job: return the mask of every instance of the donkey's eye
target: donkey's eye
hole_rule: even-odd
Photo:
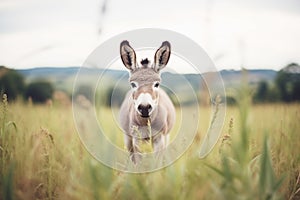
[[[158,83],[160,82],[158,82],[153,85],[155,86],[153,87],[158,88],[160,84]]]
[[[133,82],[130,83],[130,84],[132,88],[136,88],[138,86]]]

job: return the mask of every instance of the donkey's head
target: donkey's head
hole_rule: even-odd
[[[134,49],[130,46],[128,41],[123,41],[120,46],[120,50],[121,58],[126,68],[130,70],[130,77],[129,79],[131,87],[133,91],[132,96],[134,102],[134,106],[136,111],[141,117],[145,118],[149,118],[158,105],[159,91],[158,91],[161,79],[160,76],[160,70],[164,68],[168,62],[170,56],[171,50],[170,43],[167,41],[163,42],[160,48],[156,52],[154,56],[154,62],[151,64],[147,58],[142,60],[139,65],[136,61],[136,55]]]

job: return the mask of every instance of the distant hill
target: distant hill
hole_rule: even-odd
[[[39,79],[56,80],[63,79],[67,77],[74,76],[76,75],[79,69],[79,67],[40,67],[42,68],[23,69],[18,70],[18,72],[25,76],[25,78],[29,81],[31,81]]]
[[[85,76],[87,81],[93,76],[98,76],[102,74],[104,69],[91,69],[76,67],[45,67],[41,68],[26,69],[18,70],[25,78],[27,82],[31,82],[35,80],[44,79],[48,80],[54,84],[56,88],[71,91],[73,83],[78,72],[80,69],[82,75]],[[172,90],[184,89],[181,84],[184,79],[188,81],[191,86],[195,89],[200,89],[202,82],[201,77],[210,75],[207,73],[202,75],[196,74],[186,74],[182,75],[178,74],[167,73],[162,73],[163,84],[170,86]],[[247,70],[247,79],[250,84],[255,84],[262,80],[269,82],[273,81],[276,77],[277,71],[271,70]],[[234,87],[239,86],[240,82],[242,79],[243,75],[242,71],[230,70],[221,70],[220,73],[223,79],[225,87]],[[106,70],[104,74],[112,84],[117,81],[122,81],[120,82],[127,86],[128,75],[128,71],[114,70]]]
[[[262,80],[269,82],[271,82],[275,79],[277,72],[278,71],[272,70],[267,70],[261,69],[263,70],[247,70],[247,72],[246,77],[250,85],[251,84],[255,84]],[[243,72],[239,70],[240,71],[230,70],[223,70],[220,72],[226,86],[234,86],[238,84],[239,84],[242,79],[243,75]]]

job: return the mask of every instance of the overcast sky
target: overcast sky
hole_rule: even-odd
[[[80,66],[92,51],[104,41],[120,33],[139,28],[164,28],[184,34],[204,48],[215,63],[218,69],[239,69],[242,65],[247,68],[265,68],[278,70],[291,62],[300,62],[300,0],[187,0],[183,1],[165,0],[107,0],[104,15],[102,11],[103,0],[0,0],[0,65],[16,68],[26,68],[48,66]]]

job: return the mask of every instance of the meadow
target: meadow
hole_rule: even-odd
[[[201,117],[197,134],[191,146],[185,154],[171,166],[151,173],[133,174],[117,171],[105,166],[93,158],[87,151],[80,141],[75,127],[71,106],[61,105],[55,102],[49,105],[36,105],[20,101],[8,102],[4,95],[1,103],[0,128],[0,199],[8,200],[13,199],[300,199],[300,104],[265,104],[253,105],[246,96],[242,97],[239,105],[227,107],[226,117],[221,136],[213,151],[204,159],[199,159],[199,148],[209,126],[211,117],[211,111],[209,106],[201,106],[201,114],[208,117]],[[109,119],[106,130],[110,134],[118,134],[122,142],[122,135],[116,132],[116,126]],[[111,109],[103,110],[110,116]]]

